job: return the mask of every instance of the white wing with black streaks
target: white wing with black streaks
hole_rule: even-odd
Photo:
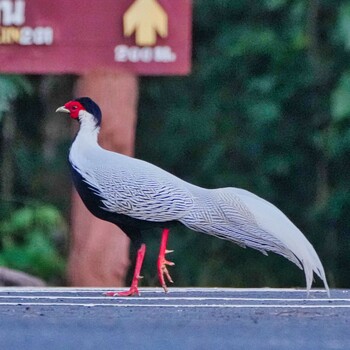
[[[85,167],[82,163],[86,160],[74,160],[74,166],[83,177],[86,183],[102,198],[103,208],[111,212],[127,215],[136,219],[160,222],[178,220],[188,213],[193,207],[194,199],[185,182],[161,169],[146,162],[110,152],[97,155],[100,161]],[[83,169],[89,169],[87,172]]]

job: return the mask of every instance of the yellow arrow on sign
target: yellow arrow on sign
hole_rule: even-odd
[[[168,33],[168,15],[160,4],[155,0],[137,0],[128,8],[123,17],[123,27],[125,36],[131,36],[135,31],[135,40],[137,45],[142,46],[151,46],[156,44],[157,34],[163,37],[167,37]]]

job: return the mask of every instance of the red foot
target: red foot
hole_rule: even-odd
[[[140,293],[137,287],[131,287],[128,291],[124,291],[118,292],[109,291],[103,294],[106,296],[112,297],[121,296],[121,297],[128,296],[136,296],[134,295],[140,296]]]
[[[110,291],[103,294],[106,296],[113,296],[111,297],[118,296],[129,296],[140,295],[140,293],[138,289],[138,285],[139,279],[141,279],[140,273],[145,254],[146,250],[146,245],[142,244],[137,253],[136,265],[135,266],[134,274],[131,286],[129,290],[128,291],[116,292]]]
[[[164,275],[170,283],[173,283],[173,281],[166,266],[166,265],[171,266],[172,266],[176,265],[172,262],[165,259],[165,255],[168,253],[173,252],[172,250],[167,250],[166,247],[167,242],[169,233],[169,229],[164,229],[162,235],[160,250],[158,258],[157,265],[158,275],[159,281],[165,292],[168,292],[167,284],[166,286]]]

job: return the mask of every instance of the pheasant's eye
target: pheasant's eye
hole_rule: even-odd
[[[78,109],[77,108],[77,106],[75,105],[71,108],[74,110]]]

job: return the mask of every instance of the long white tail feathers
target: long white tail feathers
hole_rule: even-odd
[[[313,273],[315,272],[323,282],[328,295],[330,296],[329,286],[328,285],[323,266],[314,248],[299,229],[289,220],[285,214],[272,204],[263,199],[244,190],[238,190],[237,194],[252,213],[257,221],[258,226],[270,233],[283,243],[288,250],[299,260],[303,268],[305,274],[307,291],[309,293],[314,279]]]
[[[321,278],[329,297],[330,293],[323,266],[314,248],[298,228],[276,207],[267,201],[247,191],[236,188],[222,188],[198,193],[197,202],[187,216],[180,221],[191,229],[229,240],[239,245],[254,248],[264,253],[271,251],[285,257],[304,270],[308,295],[311,288],[315,271],[315,273]]]

